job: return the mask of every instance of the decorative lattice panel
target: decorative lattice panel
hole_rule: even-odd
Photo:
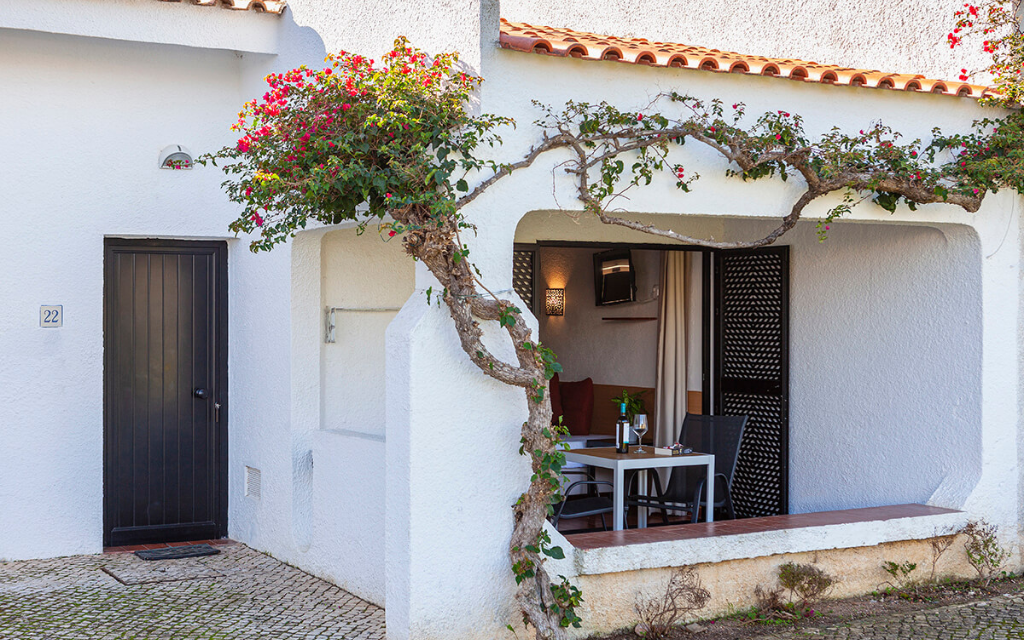
[[[735,469],[732,488],[735,507],[738,517],[751,517],[776,515],[784,510],[782,490],[785,483],[782,434],[782,403],[780,399],[760,395],[723,393],[722,413],[728,415],[747,415],[748,419]]]
[[[515,250],[513,256],[513,267],[512,280],[514,289],[531,310],[535,310],[534,299],[534,291],[535,251],[531,250]]]
[[[722,373],[723,377],[765,380],[778,380],[781,372],[781,341],[783,302],[781,295],[783,286],[782,256],[775,254],[744,254],[724,257],[722,261]]]
[[[722,253],[718,262],[718,412],[727,415],[747,415],[749,419],[745,430],[733,480],[733,495],[737,516],[746,517],[774,515],[787,512],[788,383],[788,345],[788,254],[786,249],[767,249],[753,252]]]

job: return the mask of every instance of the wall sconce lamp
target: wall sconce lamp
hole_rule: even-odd
[[[548,288],[545,292],[545,307],[546,315],[551,316],[563,316],[565,309],[565,290],[560,288]]]
[[[191,153],[186,147],[179,145],[170,145],[161,151],[159,157],[159,165],[161,169],[182,170],[190,170],[193,166],[193,159]]]

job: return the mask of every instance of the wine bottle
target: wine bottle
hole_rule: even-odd
[[[616,441],[616,452],[622,454],[627,454],[629,450],[630,432],[630,425],[626,413],[626,403],[620,403],[620,415],[615,427]]]

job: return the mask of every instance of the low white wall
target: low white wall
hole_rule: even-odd
[[[385,243],[372,228],[359,237],[355,228],[328,232],[322,239],[321,314],[329,307],[342,308],[335,312],[335,342],[322,344],[322,396],[321,429],[383,437],[385,430],[385,329],[412,293],[414,276],[413,261],[405,252],[399,239]]]
[[[320,429],[313,440],[312,537],[311,559],[302,561],[310,570],[383,607],[385,600],[385,414],[387,403],[385,391],[385,329],[413,292],[414,265],[398,241],[385,243],[371,230],[359,237],[355,228],[326,232],[321,245],[321,303],[319,309],[307,312],[323,314],[328,306],[352,309],[396,309],[382,312],[336,311],[335,343],[321,343],[321,394]]]

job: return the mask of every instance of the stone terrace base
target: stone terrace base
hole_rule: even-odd
[[[676,540],[690,540],[760,532],[780,531],[833,525],[887,521],[897,519],[960,513],[956,510],[917,504],[899,505],[753,518],[694,524],[675,525],[618,531],[607,531],[566,535],[567,539],[578,549],[590,549]],[[661,515],[653,509],[648,520],[656,523]]]
[[[0,563],[0,638],[7,640],[64,640],[142,638],[186,638],[193,640],[269,638],[315,640],[344,639],[385,639],[384,611],[331,584],[239,544],[221,546],[219,555],[200,558],[147,562],[127,553],[119,553]],[[120,581],[113,576],[139,576],[160,573],[155,582],[145,579]]]
[[[885,561],[918,563],[916,577],[927,578],[932,571],[932,539],[947,538],[967,521],[966,513],[922,505],[892,506],[708,523],[569,535],[558,541],[571,548],[566,559],[548,569],[571,577],[584,593],[583,615],[589,633],[613,631],[636,623],[635,602],[640,598],[662,594],[675,567],[696,566],[705,587],[712,593],[712,600],[699,614],[704,617],[726,614],[753,607],[755,586],[776,587],[779,566],[787,562],[814,564],[840,580],[829,597],[844,597],[871,592],[890,578],[882,568]],[[972,576],[961,541],[957,540],[936,562],[936,575]]]

